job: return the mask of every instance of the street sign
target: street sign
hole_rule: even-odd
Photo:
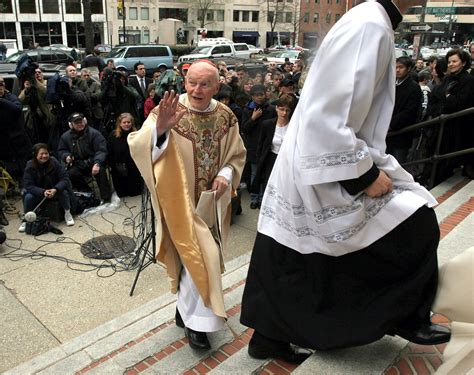
[[[411,31],[427,31],[431,29],[432,28],[428,25],[427,24],[423,25],[412,25],[410,28]]]

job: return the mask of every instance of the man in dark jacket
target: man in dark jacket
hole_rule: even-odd
[[[129,85],[135,89],[139,93],[140,97],[138,104],[138,108],[140,119],[140,123],[143,123],[145,119],[144,114],[144,103],[147,98],[146,92],[147,92],[148,85],[152,83],[152,80],[146,76],[145,64],[138,62],[134,65],[134,69],[136,76],[129,79]]]
[[[31,142],[25,131],[22,110],[22,105],[17,96],[9,92],[5,87],[5,80],[0,75],[0,160],[5,166],[8,172],[15,178],[19,179],[22,175],[31,150]]]
[[[107,156],[107,144],[105,139],[100,132],[93,128],[87,126],[87,119],[82,113],[73,113],[69,119],[69,123],[70,129],[61,136],[59,143],[58,153],[61,161],[66,163],[68,171],[73,187],[82,190],[88,190],[90,189],[87,183],[87,178],[94,177],[97,181],[102,201],[106,202],[110,201],[111,195],[111,187],[107,176],[105,163]]]
[[[392,131],[397,131],[414,124],[418,121],[421,115],[423,96],[421,89],[418,83],[411,79],[410,72],[413,63],[409,57],[403,56],[396,59],[396,90],[395,103],[389,130]],[[405,162],[410,147],[414,137],[414,133],[410,132],[393,137],[387,138],[387,153],[391,154],[401,163]]]
[[[244,136],[244,143],[247,150],[247,155],[246,164],[250,164],[251,174],[251,179],[250,184],[252,184],[256,173],[257,168],[256,151],[263,121],[276,117],[276,112],[274,106],[269,104],[265,95],[265,87],[261,84],[252,86],[251,93],[252,99],[242,113],[242,123],[241,130]],[[250,208],[254,209],[258,208],[262,194],[255,193],[251,193],[251,199]]]

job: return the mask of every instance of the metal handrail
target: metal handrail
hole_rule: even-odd
[[[436,171],[439,161],[468,154],[474,153],[474,147],[464,149],[444,154],[439,154],[443,135],[446,122],[456,118],[474,114],[474,107],[473,107],[450,114],[443,114],[435,118],[421,122],[387,134],[387,138],[410,132],[416,131],[423,128],[439,125],[439,131],[437,135],[436,144],[433,154],[430,157],[407,162],[400,164],[404,167],[411,165],[432,163],[433,165],[428,183],[428,187],[429,189],[433,188],[436,176]]]

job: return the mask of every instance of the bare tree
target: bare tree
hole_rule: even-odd
[[[191,4],[196,8],[197,12],[197,20],[199,23],[199,28],[203,28],[207,25],[211,24],[215,21],[213,19],[208,21],[207,16],[208,12],[210,11],[215,3],[215,1],[213,0],[190,0],[190,4]]]
[[[303,22],[304,17],[305,16],[301,14],[301,5],[300,1],[295,1],[293,6],[288,10],[291,11],[292,16],[291,20],[292,38],[292,45],[295,46],[296,44],[297,39],[299,35],[301,23]]]
[[[91,4],[91,0],[82,0],[83,6],[84,21],[85,37],[85,45],[86,51],[91,52],[93,51],[94,45],[94,38],[92,20]]]
[[[278,24],[283,22],[283,10],[285,6],[283,1],[275,0],[266,0],[267,5],[267,9],[268,21],[270,25],[272,40],[271,44],[274,44],[274,31],[277,25]]]

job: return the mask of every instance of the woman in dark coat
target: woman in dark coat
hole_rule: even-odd
[[[143,180],[134,162],[131,157],[129,147],[127,141],[127,137],[131,132],[136,130],[134,117],[129,113],[123,113],[116,119],[116,128],[113,130],[108,139],[108,163],[111,169],[111,173],[114,187],[116,192],[119,197],[130,196],[135,196],[141,194],[143,185]]]
[[[57,198],[65,212],[65,221],[68,226],[74,225],[74,221],[70,211],[71,207],[72,191],[72,185],[65,169],[55,158],[51,156],[47,145],[43,143],[38,143],[33,146],[33,159],[27,162],[23,177],[23,185],[25,192],[23,199],[24,213],[32,211],[40,203],[43,198],[50,199]],[[24,220],[20,226],[19,231],[23,233],[26,229],[26,223]]]
[[[446,54],[447,68],[447,74],[443,79],[439,86],[435,86],[432,93],[432,103],[428,107],[428,115],[435,118],[441,114],[451,114],[474,106],[474,78],[467,71],[470,66],[470,58],[469,54],[461,49],[452,49]],[[472,124],[474,120],[472,115],[468,115],[451,120],[445,124],[440,153],[444,154],[472,147],[472,140],[474,137],[474,128]],[[449,159],[442,161],[438,164],[437,177],[437,182],[441,182],[453,174],[453,169],[462,164],[464,168],[464,173],[468,175],[472,178],[474,173],[472,155],[467,155],[460,158]]]
[[[264,192],[274,164],[285,135],[293,112],[295,108],[296,101],[293,95],[284,94],[275,102],[277,117],[263,121],[259,140],[257,146],[257,168],[256,175],[251,190],[255,193]]]

